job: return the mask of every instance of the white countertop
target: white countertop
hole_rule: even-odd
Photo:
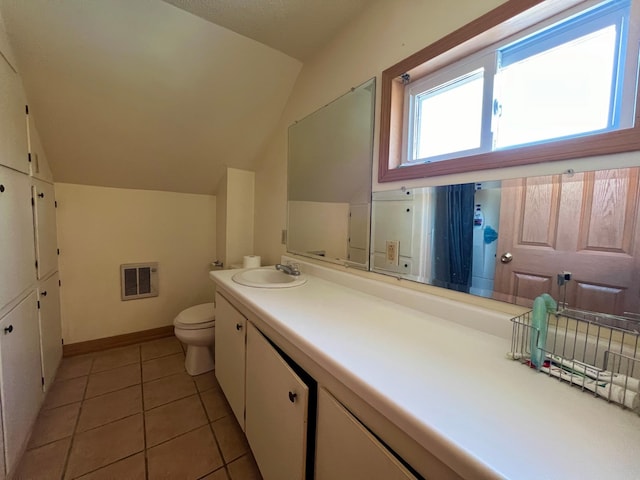
[[[431,302],[438,313],[448,307],[453,317],[463,315],[467,324],[473,324],[473,317],[507,324],[498,326],[499,332],[509,328],[508,317],[496,314],[494,319],[486,311],[420,294],[423,304],[420,311],[339,284],[363,281],[346,273],[329,273],[328,278],[343,276],[338,284],[308,273],[303,266],[308,283],[294,288],[274,289],[251,288],[236,284],[230,279],[236,271],[217,271],[210,274],[221,289],[232,292],[248,308],[379,412],[464,478],[555,479],[640,479],[640,416],[504,358],[511,344],[507,338],[487,333],[495,327],[481,325],[479,330],[427,314]],[[310,266],[314,273],[322,272],[320,267]],[[373,286],[384,290],[395,287]]]

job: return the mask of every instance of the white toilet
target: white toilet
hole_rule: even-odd
[[[214,369],[214,359],[212,351],[214,343],[214,318],[215,310],[214,303],[206,303],[187,308],[178,314],[173,323],[175,336],[183,343],[187,345],[187,352],[185,362],[186,371],[193,376],[210,371]]]

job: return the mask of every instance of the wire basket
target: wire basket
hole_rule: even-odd
[[[634,315],[618,316],[565,308],[547,315],[546,341],[538,342],[544,336],[539,329],[533,326],[531,311],[511,319],[513,326],[511,349],[507,356],[562,381],[640,414],[640,319]],[[544,359],[535,366],[532,361],[532,352],[538,350],[536,358]]]

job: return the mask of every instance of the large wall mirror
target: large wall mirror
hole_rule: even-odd
[[[369,243],[375,90],[375,79],[372,79],[322,108],[290,126],[288,133],[288,221],[287,252],[367,269],[369,260]]]
[[[575,308],[621,315],[627,312],[640,313],[640,167],[578,172],[506,180],[377,192],[373,193],[371,267],[374,271],[482,296],[530,306],[535,297],[545,292]],[[570,273],[570,280],[561,288],[558,276]]]

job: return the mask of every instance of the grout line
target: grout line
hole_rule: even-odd
[[[89,372],[86,377],[88,379],[86,380],[77,415],[74,427],[72,431],[71,438],[66,454],[62,472],[62,478],[66,477],[68,467],[71,455],[75,442],[77,429],[81,415],[82,414],[85,397],[89,382],[89,378],[95,357],[92,357],[91,361],[91,365],[89,368]]]
[[[139,371],[140,381],[141,403],[142,412],[143,444],[144,465],[145,471],[145,480],[149,480],[149,472],[148,457],[147,444],[146,421],[146,414],[144,396],[144,387],[142,363],[142,349],[141,344],[139,349],[140,367]]]
[[[194,384],[196,388],[197,394],[204,412],[205,416],[207,419],[207,423],[211,432],[222,462],[222,467],[218,467],[217,469],[212,472],[209,472],[209,474],[214,472],[220,469],[224,467],[227,478],[231,478],[230,473],[227,467],[227,464],[222,451],[221,447],[214,430],[213,425],[213,421],[209,419],[209,415],[203,400],[202,398],[202,394],[199,390],[196,382],[194,378]]]

